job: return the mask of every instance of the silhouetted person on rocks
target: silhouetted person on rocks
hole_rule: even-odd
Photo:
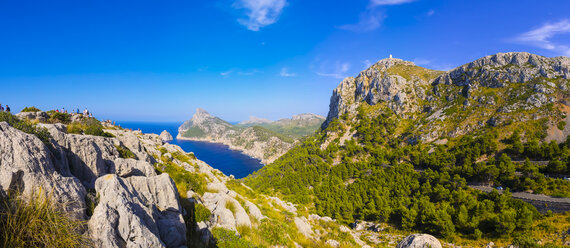
[[[10,112],[11,111],[9,106],[7,104],[6,106],[6,112]]]

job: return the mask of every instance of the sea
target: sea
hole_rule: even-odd
[[[185,152],[193,152],[197,158],[205,162],[214,168],[218,169],[226,175],[234,175],[235,178],[243,178],[258,170],[264,166],[259,159],[254,158],[244,154],[242,152],[230,149],[227,145],[216,143],[197,141],[177,140],[178,128],[182,123],[161,123],[139,122],[117,122],[116,124],[124,128],[135,130],[140,130],[144,133],[151,133],[160,134],[163,130],[167,130],[175,139],[169,143],[180,146]]]

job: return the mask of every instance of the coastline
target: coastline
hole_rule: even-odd
[[[223,143],[225,142],[214,141],[204,138],[196,138],[184,137],[179,134],[181,133],[178,133],[175,139],[178,140],[194,141],[201,142],[205,142],[215,144],[219,144],[227,146],[230,150],[238,151],[239,152],[245,155],[255,159],[259,160],[262,165],[265,166],[270,163],[274,161],[272,160],[267,160],[257,156],[253,154],[248,153],[248,150],[242,149],[244,148],[237,147],[231,144]]]

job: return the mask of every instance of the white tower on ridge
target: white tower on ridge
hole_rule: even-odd
[[[390,53],[389,58],[392,59],[392,54],[391,55]]]

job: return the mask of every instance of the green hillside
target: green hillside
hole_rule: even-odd
[[[567,75],[560,75],[553,65],[557,60],[526,54],[501,54],[489,56],[446,73],[422,69],[410,63],[392,59],[380,62],[361,74],[358,78],[348,78],[334,92],[328,119],[324,129],[310,137],[277,160],[245,179],[247,184],[260,192],[281,194],[285,199],[304,205],[321,216],[329,216],[345,223],[362,220],[388,223],[398,229],[429,233],[453,242],[470,242],[481,239],[517,239],[520,235],[536,237],[548,242],[563,244],[558,235],[570,228],[568,214],[554,221],[548,218],[554,213],[512,197],[512,192],[523,192],[560,197],[570,197],[570,181],[552,175],[570,175],[570,143],[567,139],[566,114],[569,107],[565,105],[570,96]],[[474,189],[470,184],[505,188],[501,195],[497,190],[487,193]],[[340,92],[347,89],[367,88],[371,89],[360,96],[353,91]],[[540,61],[536,65],[514,62],[525,58],[531,61]],[[392,82],[389,86],[374,87],[374,82]],[[503,57],[508,57],[506,65],[498,63]],[[399,87],[397,91],[385,90],[387,87]],[[552,70],[545,75],[538,73],[539,67],[541,71]]]

